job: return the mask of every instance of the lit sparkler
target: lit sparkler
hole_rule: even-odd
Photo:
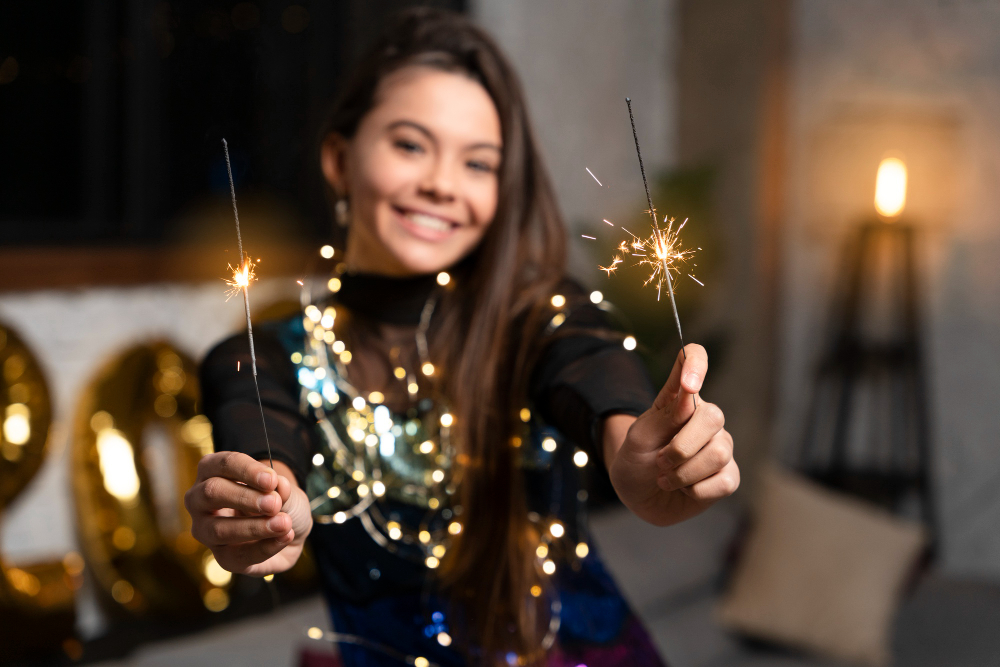
[[[224,150],[237,235],[240,264],[235,269],[230,265],[229,269],[233,271],[233,279],[225,279],[230,288],[227,292],[227,300],[240,291],[243,293],[253,376],[267,449],[270,466],[273,470],[273,462],[259,388],[250,312],[248,291],[250,283],[255,280],[254,265],[249,256],[244,254],[242,243],[235,192],[227,141],[223,138],[222,142]]]
[[[630,98],[626,98],[632,131],[647,201],[652,227],[649,237],[641,237],[622,227],[621,228],[631,237],[631,241],[623,240],[616,249],[616,253],[610,265],[598,267],[610,277],[623,262],[625,257],[634,257],[639,258],[637,265],[649,267],[651,272],[644,285],[655,284],[658,299],[665,285],[670,300],[676,326],[681,343],[682,355],[686,359],[682,329],[675,300],[673,276],[680,274],[681,268],[693,254],[693,250],[683,249],[678,235],[688,221],[686,219],[674,230],[675,219],[665,217],[658,223],[652,202],[646,177],[632,111]],[[660,226],[660,222],[667,224],[665,229]],[[695,406],[697,406],[697,399],[693,397]],[[700,284],[698,280],[688,274],[693,279]],[[609,221],[603,220],[610,225]]]

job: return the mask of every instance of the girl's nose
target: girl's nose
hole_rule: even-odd
[[[420,193],[432,199],[436,202],[449,202],[454,200],[456,196],[454,179],[452,169],[447,160],[437,159],[428,171],[419,186]]]

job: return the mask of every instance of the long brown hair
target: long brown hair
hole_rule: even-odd
[[[548,302],[564,274],[566,237],[563,223],[531,129],[521,86],[509,62],[489,36],[461,15],[423,8],[401,12],[346,85],[323,131],[351,138],[365,114],[372,108],[379,84],[390,73],[409,65],[424,65],[467,75],[480,83],[491,97],[501,119],[503,151],[498,180],[498,209],[480,245],[452,271],[459,284],[444,297],[435,316],[432,343],[435,364],[444,361],[444,390],[453,402],[465,468],[461,490],[465,529],[437,572],[440,583],[464,612],[466,640],[487,664],[509,650],[526,657],[537,653],[544,621],[529,590],[535,581],[533,558],[537,536],[531,534],[516,454],[511,442],[519,423],[516,415],[524,405],[530,364],[541,329],[552,313]]]

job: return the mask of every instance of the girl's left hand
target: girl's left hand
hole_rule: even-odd
[[[735,492],[740,482],[740,471],[733,457],[733,438],[724,428],[724,416],[720,407],[699,399],[695,408],[694,397],[701,388],[708,367],[706,351],[700,345],[690,344],[685,347],[686,359],[680,353],[669,377],[650,409],[636,419],[619,415],[611,416],[604,432],[614,441],[614,418],[632,420],[618,452],[607,451],[608,469],[613,486],[623,503],[639,517],[655,525],[663,526],[681,522],[701,512],[719,500]]]

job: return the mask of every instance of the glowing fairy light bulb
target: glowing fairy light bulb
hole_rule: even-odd
[[[214,586],[221,587],[228,585],[232,578],[232,574],[220,566],[210,551],[206,555],[203,567],[203,571],[206,579]]]
[[[905,208],[907,187],[907,167],[900,158],[890,157],[882,160],[878,168],[876,177],[875,206],[877,213],[885,218],[892,219],[898,217]]]

